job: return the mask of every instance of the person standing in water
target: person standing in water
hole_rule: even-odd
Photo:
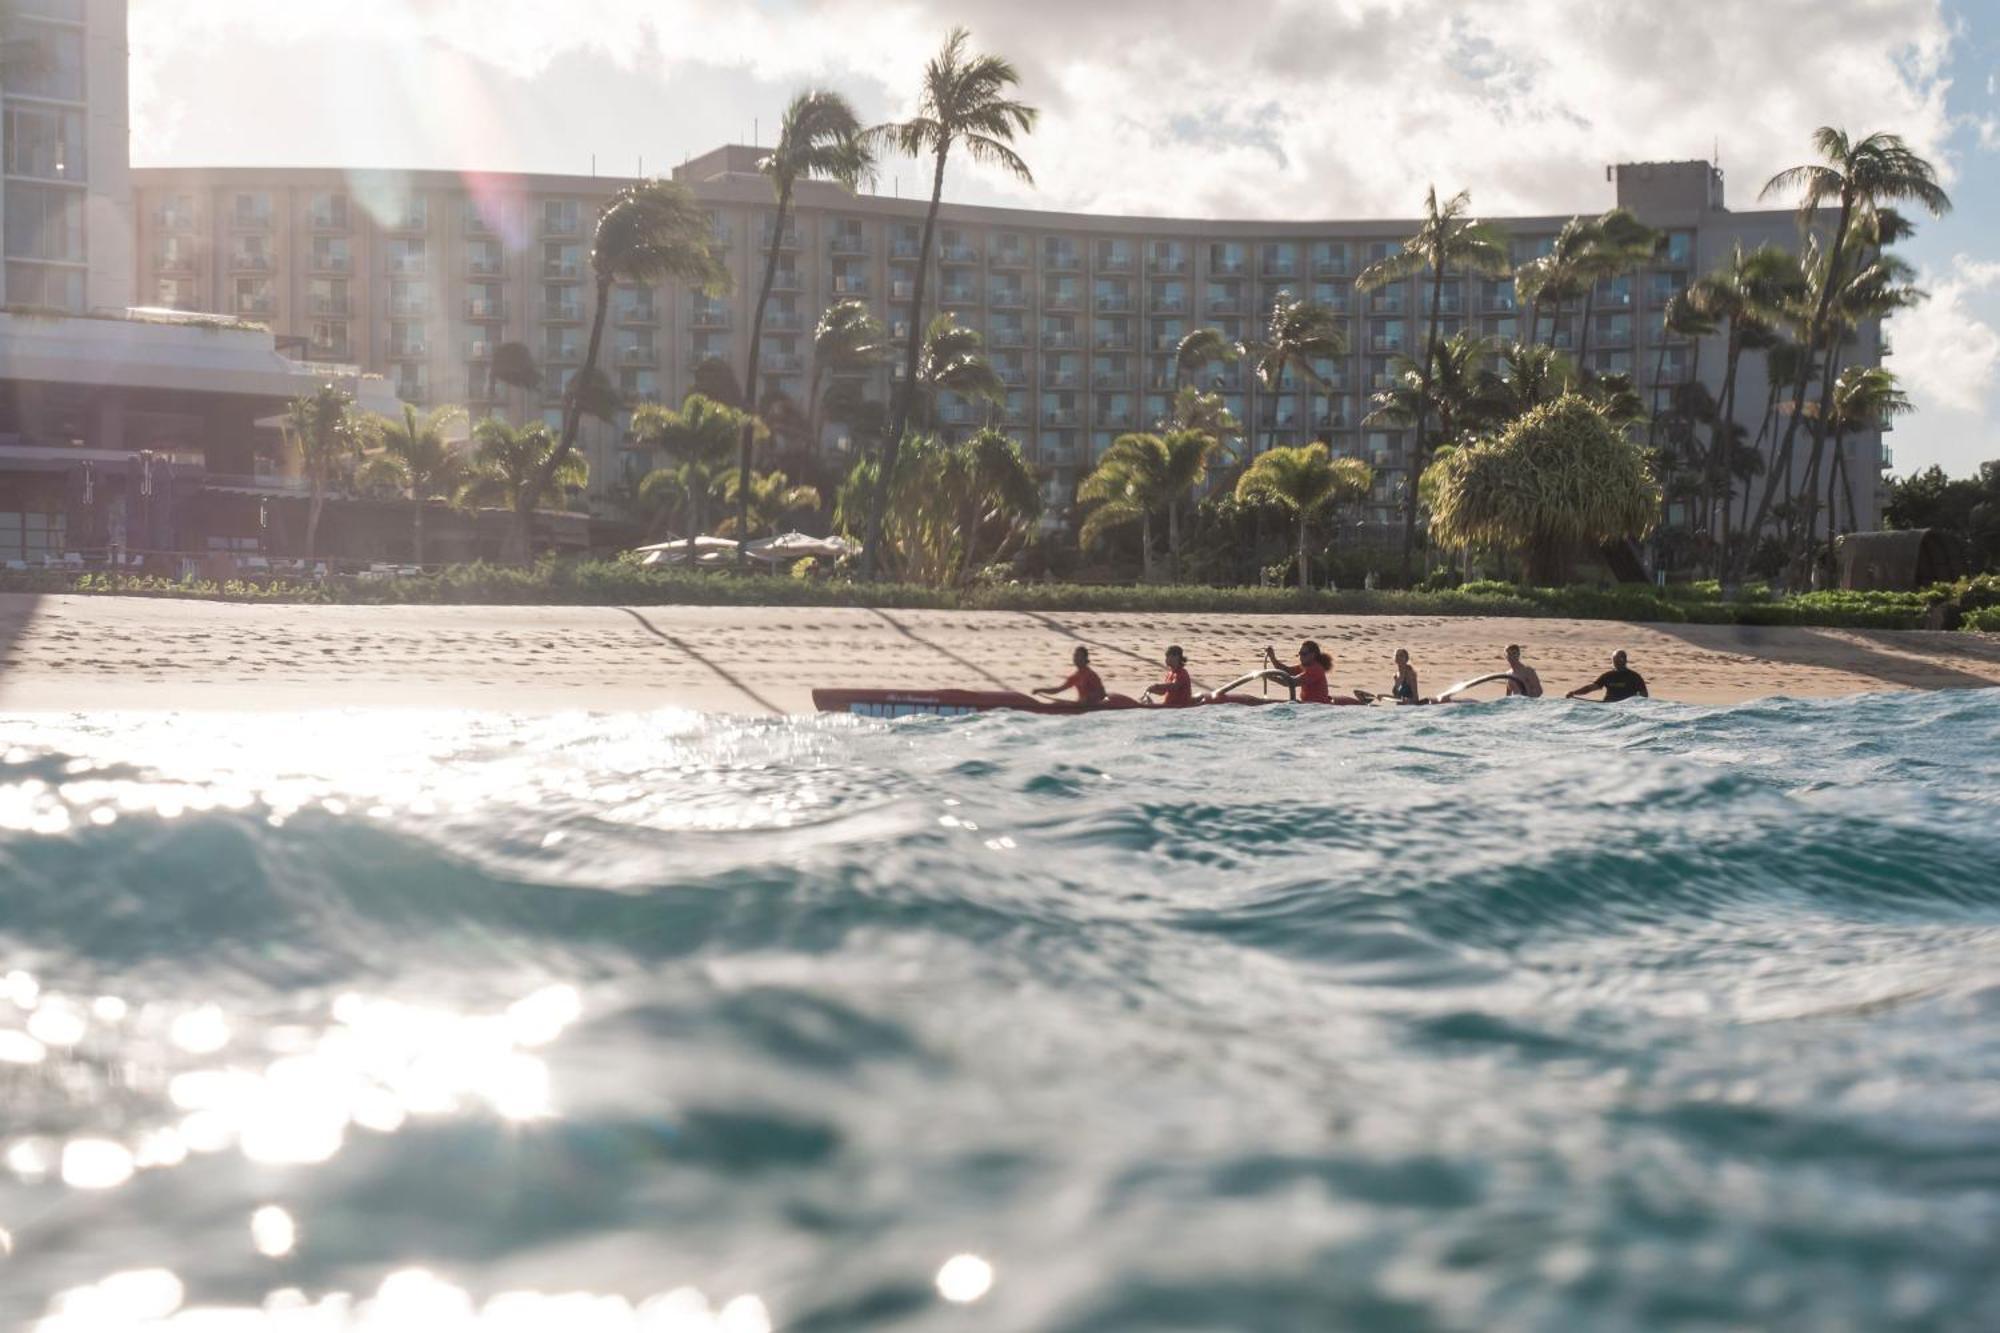
[[[1506,646],[1505,653],[1508,673],[1515,678],[1507,687],[1507,695],[1539,698],[1543,696],[1544,691],[1537,672],[1522,661],[1522,650],[1518,643]]]
[[[1391,693],[1398,704],[1414,704],[1423,702],[1419,686],[1417,673],[1411,661],[1408,650],[1399,648],[1395,654],[1396,676]]]
[[[1646,683],[1641,675],[1627,666],[1627,655],[1622,649],[1613,654],[1611,670],[1604,673],[1593,682],[1571,691],[1565,697],[1573,700],[1593,691],[1603,690],[1603,702],[1616,703],[1635,697],[1650,697]]]
[[[1167,707],[1187,707],[1193,703],[1192,681],[1185,665],[1186,659],[1181,647],[1175,644],[1167,649],[1165,655],[1166,676],[1161,682],[1148,686],[1145,692],[1149,701],[1157,696],[1160,705]]]
[[[1078,701],[1087,705],[1101,704],[1108,696],[1102,680],[1090,665],[1088,648],[1080,646],[1075,649],[1072,660],[1075,671],[1059,685],[1035,688],[1032,692],[1036,695],[1051,698],[1065,690],[1074,690]]]
[[[1266,660],[1271,668],[1264,674],[1294,690],[1298,702],[1328,704],[1332,702],[1327,674],[1332,665],[1332,657],[1322,652],[1316,641],[1305,641],[1298,650],[1297,669],[1288,668],[1280,664],[1273,649],[1266,647]]]

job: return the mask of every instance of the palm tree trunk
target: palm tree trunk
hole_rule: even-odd
[[[315,558],[317,553],[316,547],[318,530],[323,509],[324,497],[321,479],[316,474],[312,478],[312,484],[306,540],[306,557],[310,559]]]
[[[424,499],[419,493],[414,501],[413,541],[414,563],[421,567],[425,562],[424,557]]]
[[[1840,367],[1840,343],[1830,339],[1822,378],[1821,395],[1812,426],[1813,446],[1808,473],[1809,483],[1806,489],[1807,503],[1804,526],[1804,536],[1808,547],[1815,538],[1818,518],[1818,496],[1817,483],[1827,442],[1827,431],[1831,418],[1834,390]],[[1832,534],[1832,517],[1829,513],[1829,540]]]
[[[1426,330],[1427,344],[1420,384],[1419,402],[1411,447],[1408,453],[1404,508],[1404,536],[1402,550],[1402,581],[1407,588],[1412,582],[1415,525],[1419,484],[1426,453],[1425,427],[1428,417],[1438,344],[1437,329],[1444,269],[1444,256],[1441,251],[1435,258],[1428,325]]]
[[[1308,547],[1308,518],[1302,510],[1299,521],[1297,544],[1298,576],[1298,587],[1301,592],[1309,590]]]
[[[1713,431],[1711,454],[1719,456],[1720,482],[1722,489],[1719,523],[1712,520],[1712,528],[1720,531],[1713,566],[1718,578],[1727,566],[1730,529],[1729,518],[1734,495],[1735,388],[1742,349],[1735,320],[1729,326],[1725,374],[1715,429],[1720,435],[1719,441],[1715,440]]]
[[[1151,537],[1151,511],[1142,512],[1142,580],[1149,585],[1153,583],[1153,549]]]
[[[896,407],[888,437],[884,440],[876,496],[870,514],[862,564],[863,580],[873,580],[877,569],[889,490],[916,391],[916,379],[923,337],[921,314],[936,222],[940,207],[949,146],[948,142],[940,146],[935,155],[933,191],[922,234],[920,251],[910,308],[910,326],[906,348],[903,385],[896,397]]]
[[[1180,503],[1177,498],[1169,503],[1168,513],[1170,563],[1171,578],[1176,585],[1180,584],[1182,576],[1180,520]]]
[[[525,563],[529,556],[532,527],[532,514],[563,462],[574,449],[582,415],[582,394],[578,391],[596,375],[612,287],[610,274],[599,274],[596,286],[596,304],[583,365],[572,380],[566,398],[562,432],[556,446],[524,486],[517,502],[517,538],[520,548],[517,557]]]
[[[758,298],[753,310],[750,344],[744,379],[744,409],[746,417],[740,433],[738,480],[738,537],[737,560],[739,569],[747,564],[748,510],[752,469],[752,454],[758,406],[757,393],[761,361],[761,340],[768,302],[774,285],[787,213],[790,205],[792,187],[789,178],[780,189],[772,234]]]
[[[1595,282],[1593,278],[1586,293],[1577,358],[1578,376],[1580,382],[1589,375],[1588,364],[1588,353],[1594,309]]]
[[[1525,342],[1527,346],[1532,346],[1537,342],[1539,333],[1539,318],[1540,298],[1538,294],[1530,303],[1528,336]]]
[[[1656,368],[1652,383],[1652,400],[1648,405],[1648,424],[1647,447],[1650,451],[1657,444],[1658,406],[1658,392],[1663,378],[1668,334],[1663,322],[1656,354]]]

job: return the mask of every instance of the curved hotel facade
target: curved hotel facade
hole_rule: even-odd
[[[580,362],[593,300],[587,256],[595,213],[623,179],[321,169],[135,169],[139,301],[262,320],[304,355],[388,375],[406,402],[555,416],[563,386]],[[1206,325],[1240,337],[1281,290],[1323,303],[1345,321],[1349,354],[1319,367],[1330,393],[1293,381],[1255,397],[1255,447],[1319,440],[1377,466],[1374,518],[1391,517],[1405,469],[1402,435],[1364,426],[1370,393],[1386,384],[1393,357],[1423,347],[1429,287],[1415,280],[1364,294],[1354,277],[1414,230],[1412,221],[1248,222],[1105,216],[946,204],[941,213],[926,301],[982,333],[1008,396],[992,417],[1042,469],[1050,501],[1066,505],[1078,479],[1118,433],[1144,428],[1163,413],[1173,383],[1172,348],[1186,332]],[[1555,339],[1600,372],[1626,371],[1656,404],[1692,375],[1720,388],[1721,341],[1665,339],[1661,315],[1668,298],[1741,246],[1798,244],[1794,212],[1726,210],[1721,173],[1704,161],[1621,165],[1607,173],[1615,187],[1576,202],[1578,214],[1624,205],[1667,237],[1654,262],[1597,289],[1586,340],[1581,303],[1557,313]],[[675,170],[707,206],[736,285],[720,300],[671,285],[617,290],[601,362],[629,400],[679,401],[702,361],[720,357],[740,375],[774,209],[757,148],[727,145]],[[858,298],[894,331],[906,328],[925,202],[801,187],[759,351],[763,383],[802,404],[811,375],[811,330],[828,304]],[[1454,276],[1444,285],[1440,331],[1470,328],[1504,341],[1526,332],[1511,280]],[[614,427],[586,423],[594,495],[652,465]],[[524,342],[547,372],[541,394],[493,386],[489,372],[495,348]],[[1853,440],[1857,511],[1868,527],[1879,513],[1880,436]],[[1500,218],[1518,262],[1545,250],[1567,216]],[[1231,367],[1208,367],[1200,377],[1247,420],[1243,376]],[[986,407],[946,400],[940,410],[946,430],[968,430],[990,419]],[[1765,398],[1761,357],[1744,357],[1737,401],[1761,406]],[[1863,329],[1850,361],[1879,361],[1880,328]],[[836,424],[820,445],[847,447]],[[890,392],[885,370],[872,394]]]

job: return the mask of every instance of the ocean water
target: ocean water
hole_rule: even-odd
[[[1514,703],[1418,710],[1272,709],[901,721],[375,713],[0,721],[0,1328],[696,1330],[1844,1330],[2000,1328],[2000,691],[1708,708]]]

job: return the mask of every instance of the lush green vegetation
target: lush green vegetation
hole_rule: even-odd
[[[1943,626],[2000,632],[2000,576],[1990,575],[1907,593],[1820,592],[1777,598],[1761,585],[1749,585],[1735,601],[1725,601],[1712,581],[1658,590],[1639,586],[1539,588],[1489,580],[1427,590],[1311,590],[1173,585],[1138,586],[978,581],[960,585],[710,573],[618,561],[545,561],[530,567],[478,563],[448,567],[432,575],[313,583],[185,580],[109,574],[0,573],[0,592],[111,594],[251,602],[374,605],[723,605],[854,606],[1017,611],[1129,611],[1165,614],[1410,615],[1552,617],[1658,623],[1828,626],[1887,629],[1921,628],[1934,619]]]
[[[1954,548],[1963,568],[1976,572],[2000,572],[2000,459],[1983,463],[1977,477],[1952,479],[1936,466],[1893,484],[1885,508],[1885,526],[1902,529],[1932,528],[1941,532]]]

